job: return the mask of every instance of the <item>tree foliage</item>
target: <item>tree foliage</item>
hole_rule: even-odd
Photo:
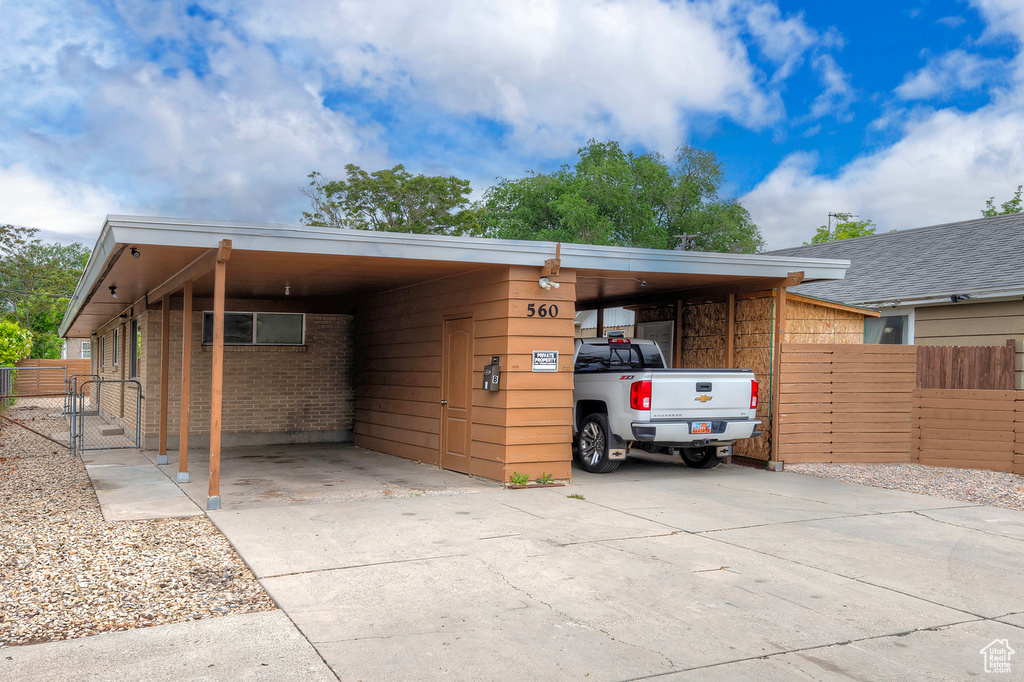
[[[452,176],[412,175],[400,164],[393,168],[369,173],[354,164],[347,164],[345,180],[329,180],[317,171],[309,174],[310,183],[302,191],[311,201],[311,211],[303,213],[303,223],[312,226],[447,235],[471,234],[477,231],[476,213],[470,208],[469,194],[471,190],[469,181]]]
[[[718,195],[723,179],[722,167],[713,153],[689,146],[679,147],[671,165],[658,153],[638,154],[623,150],[616,141],[600,142],[592,140],[578,151],[578,160],[574,166],[565,165],[553,173],[532,172],[522,179],[503,179],[486,192],[480,218],[486,235],[497,237],[668,249],[681,247],[689,250],[752,253],[764,247],[761,235],[746,209],[736,199],[721,199]]]
[[[995,197],[990,197],[986,203],[986,207],[982,212],[983,217],[991,217],[1018,213],[1022,213],[1022,190],[1024,186],[1018,185],[1012,199],[1006,201],[1001,204],[1001,211],[994,206]]]
[[[29,356],[33,345],[32,334],[29,330],[23,328],[13,319],[0,320],[0,366],[13,366],[19,361]]]
[[[820,226],[810,243],[804,241],[804,245],[816,244],[865,236],[874,235],[877,227],[871,220],[849,220],[847,215],[847,219],[837,223],[831,230],[827,225]]]
[[[57,332],[77,282],[81,275],[90,252],[81,244],[46,244],[36,237],[37,229],[0,224],[0,314],[16,321],[23,328],[32,332],[33,343],[31,356],[38,358],[59,358],[62,342]]]

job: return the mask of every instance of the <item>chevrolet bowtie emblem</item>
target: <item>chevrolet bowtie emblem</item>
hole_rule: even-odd
[[[705,403],[713,398],[711,397],[713,396],[705,395],[700,395],[695,398],[695,401],[699,401],[703,403]]]

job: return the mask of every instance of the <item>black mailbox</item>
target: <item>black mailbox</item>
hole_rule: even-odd
[[[500,387],[500,356],[492,356],[490,364],[484,367],[483,376],[483,389],[491,391],[498,391]]]

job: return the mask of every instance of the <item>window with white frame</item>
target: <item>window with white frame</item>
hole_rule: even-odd
[[[113,330],[112,343],[112,364],[117,367],[119,360],[119,338],[120,336],[118,327]]]
[[[81,359],[91,359],[91,341],[87,340],[83,340],[81,346]]]
[[[909,343],[909,336],[910,322],[909,315],[886,315],[879,318],[864,318],[864,344],[892,344],[905,345]]]
[[[304,345],[304,313],[233,312],[226,312],[224,318],[224,345]],[[205,311],[203,319],[203,329],[202,344],[208,345],[213,343],[213,312]]]

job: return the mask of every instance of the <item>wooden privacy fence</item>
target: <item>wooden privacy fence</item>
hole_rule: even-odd
[[[913,437],[911,455],[913,461],[936,466],[971,468],[1024,473],[1024,458],[1015,453],[1020,449],[1017,431],[1024,442],[1024,391],[1004,390],[964,390],[918,389],[913,392]],[[1016,412],[1020,403],[1022,412]],[[1023,396],[1018,404],[1018,394]]]
[[[998,347],[930,347],[866,345],[783,344],[780,363],[779,458],[786,462],[918,462],[929,465],[1006,471],[1024,475],[1024,391],[1013,390],[1014,346]]]
[[[909,461],[911,444],[912,396],[915,387],[917,355],[914,347],[847,344],[782,344],[780,369],[779,430],[778,458],[786,462],[890,462]]]
[[[928,389],[970,389],[1013,390],[1015,386],[1015,343],[1010,339],[1005,346],[917,346],[917,388]]]
[[[14,380],[13,391],[19,395],[46,394],[64,393],[66,389],[65,384],[65,377],[77,374],[86,374],[90,372],[91,363],[90,359],[72,359],[68,360],[54,359],[25,359],[15,365],[18,370],[26,370],[17,372]]]

